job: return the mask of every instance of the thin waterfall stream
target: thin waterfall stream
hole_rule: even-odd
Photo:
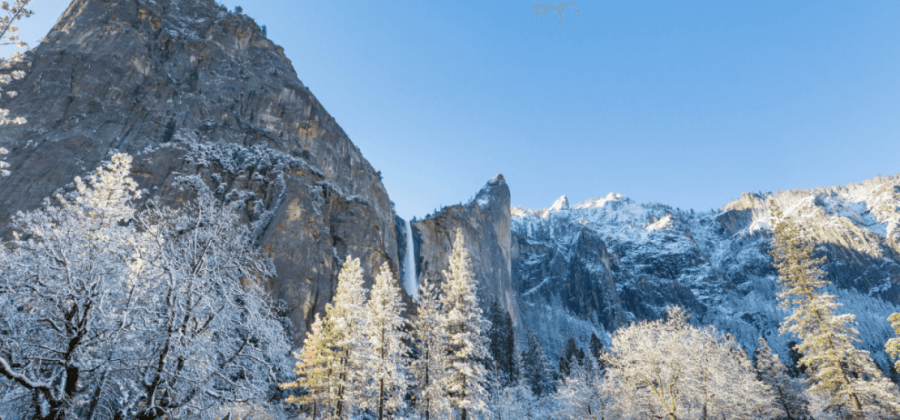
[[[407,220],[405,222],[406,242],[406,246],[404,262],[404,267],[403,286],[406,291],[414,300],[418,300],[417,295],[418,286],[417,281],[415,261],[413,237],[411,223]]]

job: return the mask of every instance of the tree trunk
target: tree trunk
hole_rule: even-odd
[[[379,396],[378,415],[378,420],[383,420],[384,398],[384,380],[382,377],[379,382],[380,382]]]

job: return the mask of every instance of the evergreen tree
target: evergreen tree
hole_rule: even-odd
[[[783,411],[782,419],[789,420],[798,420],[810,418],[808,407],[809,403],[803,392],[803,386],[801,382],[790,377],[784,364],[779,360],[779,356],[773,353],[771,349],[767,344],[765,339],[761,337],[758,341],[758,346],[755,354],[756,362],[756,369],[762,382],[769,386],[774,393],[776,406]]]
[[[515,340],[514,331],[511,317],[507,311],[500,306],[498,300],[492,295],[488,311],[488,317],[491,323],[491,327],[488,333],[490,344],[489,349],[493,360],[497,365],[501,381],[505,387],[517,381],[517,367],[514,360]]]
[[[414,410],[420,414],[426,420],[430,420],[432,413],[442,413],[447,411],[447,401],[442,382],[445,359],[443,351],[445,347],[446,339],[442,325],[442,317],[440,307],[440,297],[431,282],[426,278],[419,286],[418,294],[419,298],[416,317],[412,322],[412,335],[415,341],[418,357],[411,362],[411,370],[413,381],[412,388]]]
[[[570,337],[567,341],[563,350],[559,365],[559,371],[561,379],[569,376],[574,364],[584,365],[584,352],[577,345],[576,341]]]
[[[331,345],[327,340],[327,336],[323,330],[323,322],[317,313],[314,322],[304,342],[301,353],[294,353],[295,358],[298,359],[293,372],[298,376],[296,380],[292,382],[280,384],[281,389],[293,389],[302,388],[306,390],[305,394],[288,397],[285,402],[291,404],[309,405],[312,412],[312,419],[316,420],[319,406],[327,406],[331,403],[326,385],[329,374],[328,363],[332,356]]]
[[[558,409],[561,418],[572,419],[587,419],[596,420],[605,419],[610,401],[610,393],[602,387],[602,379],[598,364],[589,360],[586,364],[572,363],[570,372],[562,379],[558,390],[554,393],[553,398],[558,404]]]
[[[773,264],[778,270],[781,290],[777,295],[781,306],[792,311],[782,324],[781,331],[791,333],[800,339],[797,349],[802,355],[800,365],[805,367],[812,383],[810,390],[829,397],[828,408],[842,408],[853,418],[900,415],[900,396],[871,359],[867,351],[857,349],[853,343],[860,342],[857,329],[852,326],[857,323],[853,314],[835,315],[840,304],[836,302],[836,296],[820,291],[831,283],[824,279],[825,273],[820,267],[825,261],[825,257],[813,258],[814,246],[803,239],[798,225],[786,220],[779,207],[772,201],[769,206],[773,217],[773,233],[771,254],[774,259]]]
[[[364,332],[367,328],[364,303],[365,299],[365,292],[363,288],[363,276],[358,258],[346,258],[339,275],[337,290],[332,303],[326,305],[325,329],[328,333],[334,354],[329,363],[329,375],[326,382],[333,397],[333,417],[340,419],[350,415],[363,397],[365,377],[362,375],[364,363],[368,362],[366,353],[367,347]]]
[[[601,354],[603,353],[603,345],[601,341],[594,332],[593,334],[592,332],[590,342],[590,351],[594,361],[598,363],[600,369],[603,369]]]
[[[485,404],[486,394],[485,388],[486,374],[482,360],[490,358],[485,334],[490,327],[489,322],[483,319],[476,292],[476,283],[472,277],[468,252],[465,245],[461,229],[458,229],[450,259],[450,270],[443,273],[445,278],[442,289],[443,328],[447,338],[444,385],[449,397],[448,401],[453,410],[459,410],[461,420],[467,420],[470,412],[486,412],[487,408]]]
[[[555,373],[552,367],[549,359],[544,352],[542,347],[537,337],[532,333],[528,331],[526,344],[522,356],[522,363],[520,373],[521,377],[531,388],[532,393],[537,396],[541,396],[554,391]]]
[[[802,355],[797,349],[798,342],[792,340],[788,342],[789,356],[791,360],[791,364],[789,372],[793,377],[798,377],[802,375],[805,377],[806,373],[806,367],[800,364],[800,360],[802,357]]]
[[[386,261],[375,281],[367,306],[367,334],[370,347],[371,360],[366,363],[367,377],[372,379],[373,392],[377,395],[377,404],[378,419],[383,420],[385,410],[395,410],[401,407],[408,383],[404,370],[408,363],[408,349],[405,343],[409,337],[402,329],[406,323],[401,314],[403,309],[401,299],[400,290]]]

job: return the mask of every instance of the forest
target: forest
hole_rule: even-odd
[[[377,418],[540,419],[890,419],[900,414],[900,392],[865,352],[854,347],[858,341],[853,314],[838,314],[834,297],[820,290],[828,285],[811,245],[773,202],[772,257],[780,275],[779,301],[787,313],[781,332],[796,337],[791,360],[782,362],[761,337],[755,354],[748,355],[734,339],[710,326],[694,325],[684,309],[672,305],[664,319],[640,321],[619,329],[606,342],[596,335],[584,338],[589,348],[580,348],[574,337],[568,340],[559,360],[551,360],[534,334],[514,326],[510,316],[495,299],[480,302],[464,236],[457,230],[449,267],[440,280],[422,282],[414,308],[404,307],[397,277],[385,263],[370,290],[365,290],[359,258],[344,258],[334,299],[316,318],[291,367],[288,336],[291,328],[280,307],[259,286],[273,273],[272,262],[260,252],[248,227],[239,217],[248,195],[211,191],[198,176],[181,176],[174,182],[188,200],[175,208],[150,199],[136,207],[142,193],[131,176],[131,156],[119,153],[86,179],[74,178],[74,190],[46,200],[42,208],[15,216],[15,236],[0,252],[0,419],[87,419],[264,418],[355,419]],[[900,337],[884,343],[893,358],[900,354]],[[900,334],[900,313],[889,318]]]
[[[285,131],[248,122],[221,112],[192,130],[176,130],[174,118],[159,125],[163,146],[129,148],[160,152],[140,156],[97,144],[99,164],[66,154],[45,166],[65,166],[66,181],[55,185],[27,166],[32,140],[0,146],[0,180],[16,179],[23,190],[59,188],[52,194],[30,194],[27,198],[43,202],[11,216],[0,246],[0,420],[311,419],[480,419],[851,420],[900,418],[900,313],[876,316],[895,336],[863,343],[855,315],[842,308],[823,267],[828,263],[814,237],[769,194],[742,197],[766,203],[766,214],[744,207],[749,221],[772,231],[760,231],[777,277],[778,330],[789,341],[787,358],[752,330],[751,344],[704,322],[690,307],[671,304],[656,316],[629,311],[622,324],[604,331],[595,314],[570,315],[561,305],[525,300],[532,314],[542,311],[584,324],[551,323],[550,330],[563,338],[561,348],[546,345],[547,325],[519,324],[472,265],[479,255],[462,228],[439,232],[452,242],[447,270],[417,283],[415,252],[407,253],[414,294],[403,290],[391,253],[397,254],[393,223],[399,220],[383,187],[381,172],[373,169],[298,79],[294,89],[274,89],[278,98],[289,97],[307,111]],[[298,256],[306,245],[290,226],[319,223],[327,259],[298,267],[326,271],[327,280],[289,303],[272,295],[276,279],[290,285],[313,281],[277,268],[271,242],[263,243],[264,230],[285,201],[288,182],[313,216],[280,219]],[[35,74],[35,50],[0,59],[0,99],[8,101],[28,95],[9,87]],[[1,1],[0,44],[25,48],[14,23],[30,16],[29,0]],[[233,65],[238,51],[175,29],[158,32],[168,60],[169,45],[205,46]],[[184,19],[185,25],[242,24],[265,39],[267,29],[218,4],[209,19]],[[359,215],[355,241],[356,252],[339,252],[331,227]],[[164,21],[141,6],[138,20],[105,19],[122,32],[141,26],[157,31]],[[226,127],[273,141],[251,145],[197,137],[199,132],[227,133]],[[25,127],[44,136],[43,125],[0,107],[0,128]],[[652,205],[667,214],[635,228],[646,238],[670,227],[672,207]],[[242,164],[226,165],[168,148],[177,142]],[[872,185],[888,192],[876,211],[893,213],[900,187]],[[240,154],[241,148],[275,156],[289,163],[273,165]],[[64,111],[67,120],[53,128],[67,131],[88,114]],[[165,195],[141,188],[157,168]],[[594,264],[593,283],[608,274],[611,294],[617,290],[608,268]],[[885,370],[869,354],[874,341],[882,358],[897,362]],[[200,103],[231,107],[231,101],[195,96]],[[184,166],[151,166],[176,154]],[[144,77],[151,73],[137,59],[126,62]],[[112,105],[90,100],[85,109],[96,111]],[[259,73],[274,81],[280,72],[274,66]],[[552,283],[537,277],[528,294]],[[885,223],[883,237],[890,238],[898,225]],[[597,240],[598,259],[607,258],[607,247]],[[238,75],[227,83],[252,78],[236,65]],[[66,75],[69,92],[78,91],[74,76]],[[483,206],[474,198],[465,206],[481,212]],[[278,64],[281,54],[257,55]],[[47,95],[38,81],[31,94]],[[407,223],[409,249],[414,249],[412,230]],[[124,126],[119,146],[134,126]],[[857,307],[861,320],[874,318]],[[323,215],[328,203],[339,210]],[[322,291],[324,308],[314,306]],[[612,193],[607,201],[625,205]],[[301,326],[290,319],[312,319]],[[223,93],[241,90],[226,84]],[[288,121],[292,107],[278,118]]]

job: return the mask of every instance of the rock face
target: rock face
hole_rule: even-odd
[[[746,194],[717,211],[698,213],[658,204],[638,204],[616,193],[570,207],[562,198],[547,210],[512,209],[512,278],[528,328],[546,332],[542,338],[552,354],[568,336],[554,333],[546,323],[560,323],[560,317],[549,318],[540,314],[554,311],[565,314],[573,325],[583,325],[575,338],[583,342],[591,329],[611,331],[629,321],[662,317],[668,304],[686,307],[696,323],[712,324],[733,335],[751,353],[758,337],[763,337],[786,358],[788,337],[777,332],[785,313],[777,308],[777,273],[771,265],[769,214],[765,201],[775,199],[787,217],[800,225],[808,238],[816,243],[818,255],[827,256],[827,278],[833,285],[828,292],[838,295],[843,311],[856,314],[863,344],[885,368],[890,364],[882,346],[893,333],[886,318],[900,308],[900,176],[875,178],[858,184],[825,189],[788,191],[771,194]]]
[[[469,204],[446,207],[436,214],[423,220],[411,223],[415,242],[416,262],[419,283],[426,278],[440,285],[443,280],[443,272],[449,268],[449,259],[458,228],[464,236],[471,260],[475,278],[478,283],[477,292],[482,303],[487,302],[490,296],[496,297],[503,308],[509,312],[516,327],[521,325],[517,300],[511,280],[510,191],[502,175],[497,175],[486,184]]]
[[[143,188],[164,201],[175,202],[180,197],[168,188],[173,178],[182,174],[199,174],[224,197],[232,189],[250,190],[256,195],[247,201],[246,216],[259,235],[261,245],[275,261],[279,276],[266,285],[274,297],[285,300],[294,328],[293,342],[299,345],[314,313],[321,310],[333,295],[340,262],[347,254],[361,258],[368,277],[384,261],[399,271],[394,216],[388,196],[378,174],[298,77],[282,49],[264,37],[250,17],[231,13],[211,0],[75,0],[38,48],[28,55],[27,77],[6,87],[18,96],[2,95],[0,108],[10,109],[10,117],[26,117],[27,124],[0,127],[0,145],[11,151],[5,158],[13,174],[0,180],[0,226],[7,226],[13,213],[34,208],[60,188],[70,188],[73,177],[89,173],[113,151],[129,152],[135,159],[134,177]]]
[[[608,249],[601,237],[590,229],[569,221],[568,205],[560,206],[562,197],[546,214],[548,220],[552,217],[553,223],[537,224],[532,228],[516,226],[512,249],[512,262],[515,275],[514,287],[519,296],[526,299],[541,297],[543,301],[558,300],[565,309],[585,319],[595,320],[603,324],[606,329],[611,331],[628,321],[627,313],[617,293]],[[516,216],[515,223],[521,223],[523,219]]]

